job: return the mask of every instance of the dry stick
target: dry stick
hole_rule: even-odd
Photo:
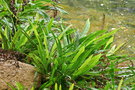
[[[23,0],[22,9],[21,11],[24,11],[25,6],[29,3],[29,0]]]
[[[17,9],[15,7],[15,0],[10,0],[10,10],[12,11],[13,15],[12,16],[14,25],[12,31],[12,36],[14,36],[14,35],[17,30],[17,25],[18,21],[16,17],[17,15]],[[23,0],[22,8],[21,12],[22,11],[24,10],[24,6],[28,4],[29,0]]]
[[[134,67],[134,64],[132,60],[129,60],[131,64],[132,67]]]
[[[58,12],[58,11],[55,5],[53,5],[55,9],[54,11],[53,9],[53,18],[55,18],[57,16]],[[53,1],[57,3],[58,3],[58,0],[51,0]]]
[[[102,30],[103,30],[105,26],[105,21],[106,17],[104,13],[103,14],[102,22],[101,29]]]
[[[14,15],[12,15],[12,18],[13,18],[13,23],[14,23],[14,26],[12,30],[12,35],[14,35],[16,30],[15,29],[16,29],[16,22],[17,20],[16,17],[15,17],[17,13],[17,11],[15,7],[15,0],[12,0],[10,1],[10,9],[13,12]],[[14,15],[15,15],[15,16]]]
[[[17,13],[17,11],[15,7],[15,0],[11,0],[10,3],[10,9],[13,13],[15,16]]]
[[[23,7],[29,3],[29,0],[23,0]]]

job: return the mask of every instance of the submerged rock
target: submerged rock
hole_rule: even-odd
[[[20,62],[21,61],[11,60],[7,60],[3,62],[0,62],[0,90],[10,90],[9,85],[8,87],[7,83],[11,85],[15,86],[16,82],[18,82],[25,86],[25,87],[29,89],[34,85],[35,87],[35,83],[36,84],[40,81],[40,77],[38,76],[39,77],[35,79],[35,71],[36,73],[34,66],[24,63]],[[16,66],[16,61],[19,65],[19,67]]]

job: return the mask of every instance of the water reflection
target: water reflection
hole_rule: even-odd
[[[88,17],[89,19],[90,17],[91,25],[90,31],[92,32],[96,30],[104,29],[108,30],[112,30],[116,28],[121,28],[121,29],[116,35],[115,40],[115,44],[119,45],[120,44],[124,42],[125,42],[125,44],[119,53],[127,53],[132,56],[135,56],[135,35],[135,0],[67,0],[63,2],[65,4],[64,9],[70,13],[67,15],[62,15],[63,18],[68,22],[74,25],[74,27],[79,28],[81,31],[84,24]],[[104,26],[103,28],[103,24],[104,22]],[[106,19],[103,19],[104,18]]]
[[[71,6],[76,7],[83,7],[81,6],[88,8],[94,8],[102,10],[115,11],[121,11],[126,12],[135,13],[135,5],[134,7],[135,1],[133,0],[82,0],[84,1],[80,0],[66,0],[66,3]]]

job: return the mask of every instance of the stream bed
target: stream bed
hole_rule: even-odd
[[[67,11],[69,13],[67,14],[61,14],[61,18],[62,16],[64,20],[73,25],[73,27],[74,27],[81,31],[83,28],[87,19],[89,18],[91,23],[90,32],[94,32],[93,31],[105,29],[106,30],[120,29],[118,33],[115,35],[115,39],[114,44],[119,45],[123,43],[124,43],[123,47],[119,50],[118,54],[125,54],[131,56],[135,56],[135,5],[135,1],[133,0],[82,0],[67,0],[61,3],[65,5],[62,5],[63,9]]]

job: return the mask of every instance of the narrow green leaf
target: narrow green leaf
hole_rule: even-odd
[[[10,9],[8,5],[5,0],[1,0],[2,4],[6,10],[8,10],[12,16],[13,15],[16,19],[17,18]]]
[[[104,48],[105,50],[108,46],[109,45],[113,42],[114,38],[115,37],[111,37],[106,44]]]
[[[79,52],[76,54],[71,62],[71,63],[68,68],[71,69],[69,68],[73,68],[71,67],[75,64],[73,63],[76,63],[79,56],[85,51],[85,47],[83,46],[84,47],[80,48]]]
[[[62,87],[60,83],[59,90],[62,90]]]
[[[115,44],[107,54],[107,56],[111,56],[112,55],[126,43],[123,43],[118,46],[117,45],[117,49]]]
[[[68,31],[69,27],[72,27],[70,26],[69,26],[62,32],[61,33],[58,37],[57,39],[60,40],[61,40],[61,39],[67,31]],[[53,56],[55,52],[55,50],[57,47],[57,43],[54,43],[54,44],[51,50],[51,56]]]
[[[71,85],[69,89],[70,90],[74,90],[74,83],[72,84]]]
[[[97,55],[93,57],[93,55],[90,56],[78,69],[78,70],[73,73],[73,77],[75,77],[79,75],[81,75],[88,71],[96,65],[102,55],[103,54],[98,54],[100,55]]]
[[[9,49],[9,44],[8,40],[4,34],[3,34],[2,30],[0,30],[0,34],[2,38],[3,46],[4,49]]]
[[[89,18],[86,22],[85,26],[82,33],[81,32],[81,37],[82,37],[86,36],[90,28],[90,23]]]
[[[105,38],[115,34],[118,30],[114,30],[112,31],[107,33],[101,36],[94,41],[96,42]]]
[[[33,87],[29,90],[35,90],[35,88]]]
[[[122,85],[123,81],[123,77],[120,81],[119,86],[118,84],[118,89],[116,90],[121,90]]]
[[[59,84],[55,83],[55,90],[58,90],[58,85]]]
[[[16,84],[17,90],[24,90],[25,88],[21,83],[17,82]]]
[[[45,46],[46,56],[48,59],[49,57],[49,49],[47,37],[43,29],[44,38],[44,42],[43,42]]]
[[[80,39],[80,40],[81,43],[77,49],[79,49],[83,46],[85,45],[89,46],[91,44],[95,41],[96,37],[106,32],[106,30],[99,30],[101,31],[97,31],[88,35],[85,37]]]

